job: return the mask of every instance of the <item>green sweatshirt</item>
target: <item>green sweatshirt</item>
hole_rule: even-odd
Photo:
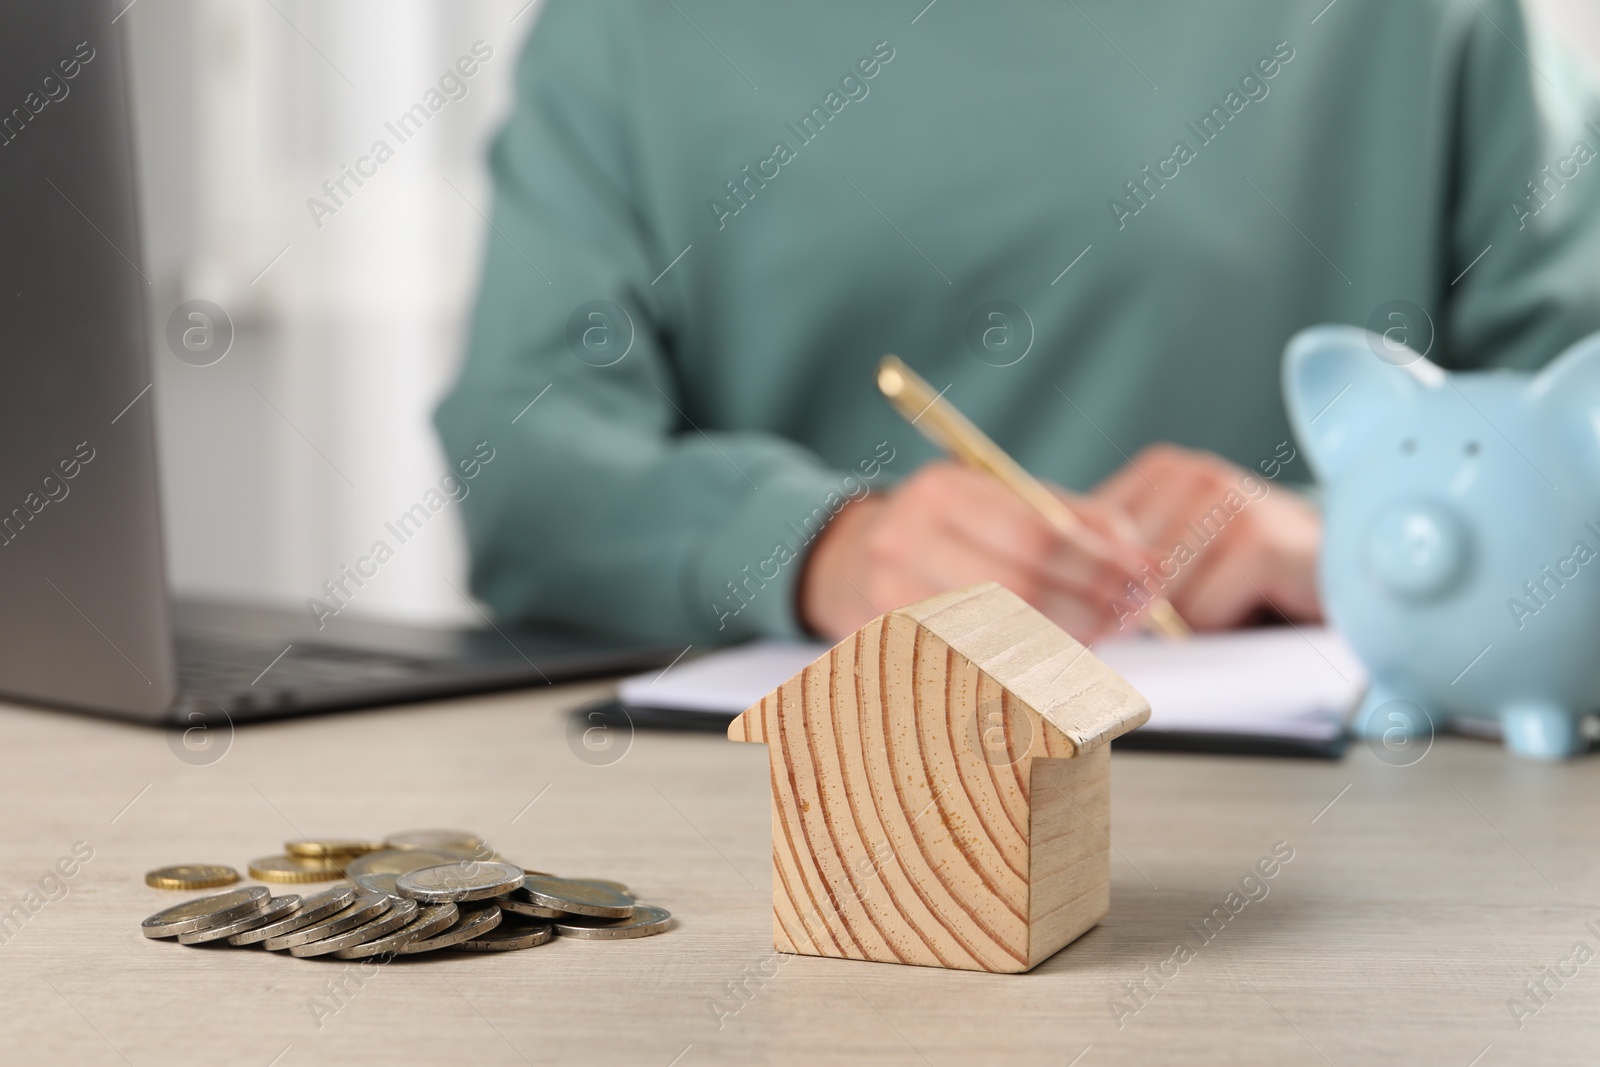
[[[1399,330],[1444,366],[1537,366],[1600,323],[1600,108],[1576,67],[1533,40],[1516,0],[1055,0],[751,3],[728,0],[548,0],[518,66],[515,106],[491,153],[495,198],[468,358],[436,421],[450,459],[487,440],[501,456],[464,503],[475,590],[500,616],[651,640],[704,644],[799,633],[794,590],[808,545],[843,502],[902,478],[936,454],[874,391],[872,370],[884,352],[898,353],[1036,474],[1084,490],[1153,440],[1203,448],[1289,481],[1309,478],[1303,459],[1289,461],[1278,362],[1287,339],[1308,324],[1342,322]]]

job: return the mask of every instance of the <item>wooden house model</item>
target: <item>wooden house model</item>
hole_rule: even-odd
[[[772,794],[775,947],[784,952],[993,972],[1026,972],[1098,923],[1109,911],[1109,742],[1146,721],[1150,709],[1143,697],[1084,647],[1010,591],[993,582],[933,597],[876,618],[736,718],[728,729],[730,740],[768,743]]]

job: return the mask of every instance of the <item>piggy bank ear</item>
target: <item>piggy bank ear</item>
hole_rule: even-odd
[[[1319,480],[1327,482],[1337,477],[1380,426],[1394,424],[1396,412],[1425,390],[1443,385],[1444,372],[1424,357],[1365,330],[1348,326],[1317,326],[1298,333],[1286,348],[1283,368],[1285,401],[1294,433],[1306,451]]]
[[[1600,333],[1595,333],[1571,346],[1534,377],[1529,388],[1529,398],[1536,406],[1556,406],[1579,413],[1588,425],[1600,427]]]

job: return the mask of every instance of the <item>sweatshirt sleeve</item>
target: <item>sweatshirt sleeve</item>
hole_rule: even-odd
[[[567,626],[644,641],[718,643],[760,635],[799,637],[794,594],[803,550],[788,529],[838,490],[840,475],[795,443],[768,433],[727,431],[694,417],[697,406],[674,361],[674,278],[663,273],[681,251],[655,233],[639,187],[647,182],[627,107],[631,41],[611,5],[548,0],[518,64],[513,111],[490,152],[494,191],[481,284],[463,370],[434,417],[449,461],[486,441],[496,454],[471,484],[463,508],[472,562],[471,587],[502,619]]]
[[[1466,21],[1461,54],[1456,137],[1456,188],[1451,191],[1452,237],[1442,277],[1447,286],[1446,321],[1440,324],[1447,364],[1536,369],[1576,340],[1600,328],[1600,111],[1592,79],[1579,63],[1529,28],[1520,0],[1481,0],[1455,8]]]

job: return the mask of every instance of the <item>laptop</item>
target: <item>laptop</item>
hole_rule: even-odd
[[[10,699],[122,717],[152,724],[190,726],[208,719],[240,720],[435,698],[636,670],[669,662],[678,649],[625,647],[595,636],[493,625],[481,631],[418,627],[335,616],[320,628],[308,612],[233,604],[173,601],[167,586],[159,495],[154,407],[126,74],[119,16],[127,0],[55,0],[0,7],[0,576],[0,695]]]

